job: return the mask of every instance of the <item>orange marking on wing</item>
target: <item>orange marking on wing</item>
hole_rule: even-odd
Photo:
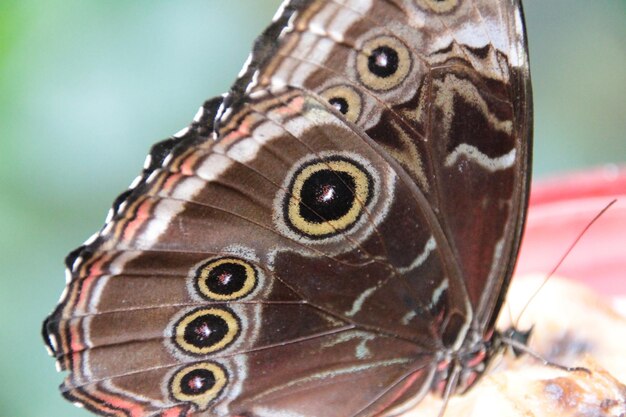
[[[72,314],[75,317],[81,314],[88,313],[88,306],[90,298],[92,295],[92,289],[97,279],[104,275],[103,265],[111,260],[109,255],[103,255],[90,264],[88,276],[81,281],[80,286],[79,294],[74,306],[74,310]],[[86,346],[83,340],[82,336],[84,332],[82,328],[82,321],[77,321],[69,326],[69,343],[71,352],[78,352],[84,350]]]
[[[118,396],[101,391],[97,391],[90,394],[96,399],[100,400],[115,408],[123,410],[128,412],[130,417],[143,417],[149,414],[149,410],[148,410],[142,405],[132,401],[124,399]]]
[[[163,185],[163,190],[169,192],[178,184],[183,177],[183,175],[181,174],[171,174],[166,180]]]
[[[123,411],[115,410],[108,406],[108,404],[104,404],[95,397],[90,396],[88,393],[82,390],[72,390],[72,395],[79,403],[84,404],[96,410],[99,412],[111,417],[128,417],[123,414]]]
[[[243,138],[251,136],[251,129],[254,121],[251,115],[247,115],[241,122],[237,127],[236,130],[231,131],[220,140],[219,144],[225,148],[229,146]]]
[[[223,146],[224,147],[226,147],[238,141],[243,138],[247,137],[249,135],[237,130],[231,132],[227,135],[223,137],[219,144]]]
[[[193,175],[195,171],[195,165],[198,159],[198,155],[194,153],[185,158],[181,163],[179,169],[182,174],[187,175]]]
[[[251,124],[252,124],[251,120],[248,120],[252,117],[248,116],[241,122],[237,129],[237,132],[241,133],[244,137],[250,135],[251,131]]]
[[[166,410],[162,413],[162,417],[183,417],[187,415],[186,408],[184,408],[180,406],[176,406],[176,407]]]
[[[79,375],[83,378],[82,367],[82,350],[80,351],[74,352],[70,355],[71,357],[72,370],[70,371],[75,375]]]
[[[123,233],[123,239],[127,241],[133,240],[134,236],[147,220],[150,214],[151,214],[151,210],[154,204],[151,200],[144,200],[135,211],[135,218],[129,222],[125,229]]]
[[[80,352],[85,350],[86,346],[83,342],[81,337],[80,337],[83,333],[81,326],[83,320],[78,320],[69,325],[68,330],[69,330],[70,344],[70,352]]]
[[[87,311],[89,297],[92,295],[91,292],[95,280],[104,274],[103,265],[110,260],[110,256],[104,255],[91,264],[89,268],[89,272],[86,278],[84,278],[80,286],[81,287],[79,297],[76,302],[74,307],[76,312],[82,312],[86,313]]]
[[[233,143],[246,136],[240,132],[236,131],[233,131],[227,135],[222,139],[221,144],[226,145],[232,143]]]
[[[288,102],[286,106],[281,107],[274,111],[277,113],[285,115],[289,115],[301,113],[304,107],[305,99],[301,96],[297,96]]]

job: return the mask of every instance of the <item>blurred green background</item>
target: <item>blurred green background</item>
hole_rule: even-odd
[[[56,388],[62,378],[45,352],[40,335],[41,321],[55,305],[64,285],[62,258],[100,227],[111,202],[139,172],[150,145],[186,126],[204,99],[226,91],[249,52],[251,42],[272,17],[279,0],[199,0],[175,1],[138,0],[0,0],[0,417],[74,417],[90,415],[62,400]],[[538,176],[610,162],[626,162],[626,2],[622,0],[526,0],[525,5],[530,44],[535,97],[535,172]]]

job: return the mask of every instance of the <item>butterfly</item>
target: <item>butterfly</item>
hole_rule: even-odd
[[[465,391],[479,378],[502,345],[502,335],[494,328],[515,264],[527,206],[531,164],[532,99],[522,7],[519,0],[291,0],[282,5],[272,23],[257,40],[246,65],[228,93],[205,102],[188,128],[151,148],[142,173],[115,202],[101,231],[67,256],[68,284],[59,304],[44,324],[44,339],[60,368],[70,372],[60,389],[66,398],[102,416],[148,417],[391,416],[405,411],[431,390],[446,396]]]

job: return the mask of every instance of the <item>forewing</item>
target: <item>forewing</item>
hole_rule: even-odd
[[[481,328],[488,323],[507,288],[519,245],[528,192],[532,125],[532,108],[528,61],[520,0],[396,0],[382,1],[342,0],[308,2],[303,9],[297,1],[289,2],[266,36],[257,41],[260,46],[251,56],[251,63],[226,100],[236,108],[242,93],[272,85],[296,86],[317,95],[341,112],[347,121],[358,126],[404,168],[424,196],[445,235],[439,246],[449,246],[454,256],[448,260],[458,268],[458,282],[465,286],[473,309],[476,313],[474,324]]]

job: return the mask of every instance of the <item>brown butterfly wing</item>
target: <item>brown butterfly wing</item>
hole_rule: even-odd
[[[72,370],[63,388],[67,396],[103,414],[112,408],[144,417],[158,410],[180,416],[192,409],[203,415],[273,415],[279,410],[314,416],[312,406],[323,416],[371,415],[415,392],[423,392],[436,364],[434,354],[441,349],[442,325],[462,300],[453,300],[454,293],[443,291],[435,298],[422,296],[431,284],[449,279],[441,251],[435,251],[433,231],[424,226],[435,220],[421,209],[420,196],[407,175],[380,154],[376,146],[315,99],[290,90],[277,94],[268,92],[246,104],[229,125],[224,123],[219,139],[180,144],[170,152],[164,165],[145,175],[141,185],[118,205],[113,217],[94,242],[82,248],[70,259],[72,278],[63,302],[46,323],[47,338],[63,369]],[[308,170],[336,184],[353,181],[348,188],[335,187],[359,213],[354,219],[331,219],[332,211],[308,230],[304,220],[291,217],[284,209],[294,198],[302,204],[311,196],[296,185]],[[237,290],[216,283],[234,270],[210,274],[223,263],[242,266],[243,280]],[[202,382],[212,378],[212,389],[202,390]],[[223,291],[210,290],[210,278]]]
[[[263,417],[280,413],[327,416],[375,415],[427,390],[440,352],[462,343],[470,325],[482,336],[509,278],[521,228],[526,194],[530,118],[528,72],[517,2],[417,2],[290,2],[254,49],[250,65],[224,102],[210,101],[184,136],[156,146],[139,185],[117,201],[110,221],[96,239],[68,257],[71,279],[65,296],[44,327],[48,343],[63,368],[72,371],[63,388],[66,396],[103,415],[164,416],[202,415]],[[473,34],[483,29],[482,47]],[[209,136],[216,129],[218,141]]]
[[[348,121],[357,125],[405,169],[428,201],[452,247],[454,258],[476,314],[474,328],[483,328],[492,320],[502,297],[492,297],[506,292],[520,240],[529,186],[532,126],[532,102],[527,51],[521,6],[519,0],[444,0],[391,0],[387,1],[354,1],[312,2],[304,9],[288,6],[276,25],[282,28],[278,44],[257,50],[252,56],[252,64],[236,85],[228,99],[236,103],[240,91],[251,91],[271,85],[288,85],[302,88],[326,100],[342,112]],[[277,29],[270,28],[268,36],[275,36]]]

